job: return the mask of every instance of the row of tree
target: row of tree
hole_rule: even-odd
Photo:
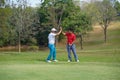
[[[119,16],[120,10],[120,4],[118,1],[114,0],[110,1],[111,0],[95,1],[91,2],[93,3],[85,3],[85,5],[80,7],[79,4],[78,6],[79,1],[77,2],[73,0],[40,0],[40,4],[41,3],[38,7],[33,8],[33,7],[26,5],[28,4],[27,0],[0,0],[0,46],[9,46],[11,45],[16,46],[14,45],[19,45],[19,52],[21,51],[20,47],[22,46],[20,45],[36,45],[40,46],[43,45],[47,45],[47,37],[49,32],[52,27],[59,29],[60,26],[62,26],[64,30],[66,30],[70,27],[73,28],[75,33],[79,35],[78,36],[82,41],[82,35],[86,33],[87,31],[92,30],[92,26],[93,22],[96,23],[96,21],[103,27],[105,36],[105,43],[107,38],[106,39],[107,27],[108,27],[110,22],[117,16],[117,12]],[[62,34],[59,38],[60,41],[63,37]]]
[[[86,5],[86,7],[85,5],[83,9],[90,17],[91,15],[92,23],[97,23],[95,22],[99,23],[99,24],[102,28],[104,32],[104,40],[106,43],[107,39],[107,29],[109,26],[111,22],[112,21],[117,19],[120,15],[120,3],[116,0],[103,0],[102,2],[100,1],[95,1],[91,0],[92,2],[91,3]]]

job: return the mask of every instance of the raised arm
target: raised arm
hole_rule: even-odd
[[[57,34],[56,32],[56,35],[60,35],[61,31],[62,33],[62,28],[60,26],[60,30]]]
[[[65,35],[65,32],[62,31],[62,34]]]
[[[66,34],[62,29],[62,34],[65,35]]]

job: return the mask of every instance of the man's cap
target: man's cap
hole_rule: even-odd
[[[51,31],[58,31],[54,28],[52,28]]]

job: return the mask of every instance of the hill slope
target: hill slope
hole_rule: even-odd
[[[94,26],[94,27],[93,31],[89,32],[89,34],[84,37],[84,40],[83,45],[84,49],[120,49],[120,22],[115,22],[111,23],[112,24],[108,27],[107,34],[107,40],[106,44],[104,41],[104,37],[103,30],[101,26]]]

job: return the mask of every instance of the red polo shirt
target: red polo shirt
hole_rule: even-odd
[[[74,33],[72,33],[66,32],[65,34],[67,37],[67,44],[72,44],[73,42],[74,40],[75,42],[76,37]]]

